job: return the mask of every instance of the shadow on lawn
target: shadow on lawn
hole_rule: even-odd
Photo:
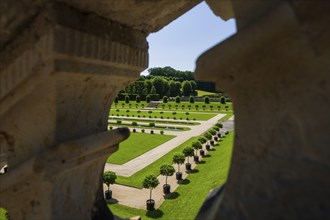
[[[204,156],[204,158],[208,158],[212,156],[208,154]]]
[[[119,201],[116,199],[113,198],[109,200],[106,200],[106,203],[109,204],[117,204]]]
[[[205,164],[207,162],[203,160],[198,162],[200,163],[198,164]]]
[[[156,219],[160,218],[165,214],[160,210],[155,210],[153,211],[148,211],[146,212],[146,216],[152,218]]]
[[[180,182],[178,183],[181,185],[186,185],[190,183],[190,180],[189,179],[185,179]]]
[[[173,200],[178,198],[180,195],[178,192],[174,192],[170,194],[166,196],[165,197],[164,195],[165,199],[169,200]]]
[[[194,169],[189,172],[187,173],[191,174],[198,173],[200,171],[198,169]]]

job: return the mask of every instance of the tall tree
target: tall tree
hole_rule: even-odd
[[[183,95],[185,96],[189,96],[191,94],[192,90],[192,89],[191,85],[189,81],[185,81],[182,83],[182,87]]]
[[[153,84],[152,84],[151,80],[145,80],[144,83],[145,88],[147,89],[147,93],[145,94],[150,94],[151,89]]]
[[[158,76],[154,78],[152,82],[154,87],[155,87],[157,95],[158,93],[160,97],[163,97],[165,88],[165,83],[163,78]]]

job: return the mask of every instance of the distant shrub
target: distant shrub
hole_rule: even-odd
[[[146,102],[149,103],[150,103],[151,99],[150,95],[147,95],[146,98]]]
[[[132,122],[132,126],[137,126],[138,125],[137,122]]]
[[[125,98],[125,103],[129,103],[129,96],[126,95]]]
[[[145,129],[142,129],[141,132],[144,133],[145,133]]]
[[[134,134],[136,131],[135,127],[133,130]]]
[[[150,122],[149,125],[149,127],[155,127],[155,123],[154,122]]]
[[[119,112],[119,109],[116,109],[116,112]]]
[[[180,103],[180,97],[178,96],[176,96],[175,101],[176,103]]]
[[[204,101],[207,105],[208,104],[210,103],[210,100],[208,96],[205,96]]]
[[[118,96],[116,96],[115,99],[114,103],[115,102],[117,104],[119,100],[118,101]]]
[[[129,108],[128,110],[127,108],[126,112],[130,112]]]
[[[147,112],[151,114],[153,112],[150,110]]]
[[[108,128],[111,130],[114,128],[111,126]]]
[[[176,112],[172,112],[173,116],[174,115],[178,114]]]
[[[141,102],[141,99],[139,95],[137,95],[136,98],[136,102],[139,103]]]
[[[154,131],[152,130],[151,129],[150,134],[154,134]]]
[[[117,120],[117,124],[121,124],[123,122],[121,120]]]
[[[168,97],[167,96],[163,96],[163,102],[166,103],[168,102]]]
[[[194,103],[194,101],[195,101],[193,96],[190,96],[189,101],[190,103]]]
[[[162,130],[161,129],[160,134],[164,134],[164,131]]]
[[[141,113],[140,109],[139,111],[138,109],[137,113]]]
[[[226,103],[225,98],[226,97],[222,96],[220,98],[220,102],[221,104],[225,104]]]

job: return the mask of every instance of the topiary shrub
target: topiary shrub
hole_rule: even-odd
[[[125,98],[125,103],[129,103],[129,96],[126,95]]]
[[[151,99],[150,95],[147,95],[146,98],[146,102],[149,103],[150,103]]]
[[[137,126],[138,125],[137,122],[132,122],[132,126]]]
[[[141,129],[141,132],[144,133],[145,133],[145,129]]]
[[[196,102],[195,101],[193,96],[190,96],[189,98],[189,102],[192,103]]]
[[[121,120],[117,120],[117,124],[121,124],[123,122]]]
[[[155,123],[154,122],[150,122],[149,125],[149,127],[155,127]]]
[[[150,134],[154,134],[154,131],[152,130],[151,129]]]
[[[136,131],[135,127],[133,130],[134,134]]]
[[[168,97],[167,96],[163,96],[163,102],[166,103],[168,102]]]
[[[178,96],[176,96],[175,101],[176,103],[180,103],[180,97]]]
[[[108,128],[111,130],[114,128],[111,126]]]
[[[226,97],[222,96],[220,98],[220,102],[221,104],[225,104],[226,103],[225,98]]]
[[[163,129],[162,131],[161,129],[160,134],[162,134],[163,136],[164,132]]]
[[[220,127],[218,128],[223,128],[223,124],[219,123],[215,123],[217,124],[214,126]]]
[[[141,102],[141,99],[139,95],[137,95],[136,98],[136,102],[139,103]]]
[[[128,108],[126,111],[127,113],[131,111],[129,110]]]
[[[207,105],[208,104],[210,103],[210,100],[208,96],[205,96],[204,101]]]

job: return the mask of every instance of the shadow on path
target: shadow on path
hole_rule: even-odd
[[[146,212],[146,216],[152,218],[156,219],[160,218],[165,214],[160,210],[155,210],[153,211],[148,211]]]

